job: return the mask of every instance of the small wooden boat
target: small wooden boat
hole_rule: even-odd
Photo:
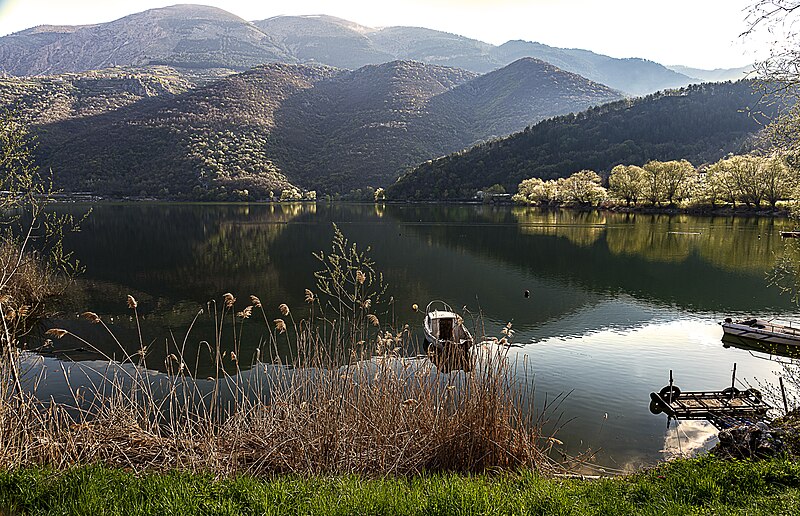
[[[781,236],[785,238],[800,238],[800,231],[781,231]]]
[[[723,343],[736,347],[751,348],[757,346],[761,348],[770,347],[786,349],[800,347],[800,328],[757,319],[752,319],[736,321],[728,318],[722,323],[723,333]]]
[[[445,303],[437,300],[428,304],[424,321],[424,331],[429,355],[438,368],[444,372],[448,372],[453,369],[462,369],[466,371],[470,371],[469,351],[473,344],[473,337],[464,325],[462,317],[453,311],[451,307]]]

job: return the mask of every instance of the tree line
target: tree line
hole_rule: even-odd
[[[519,204],[546,206],[605,206],[706,207],[730,206],[735,209],[742,206],[752,210],[767,206],[774,210],[779,202],[800,199],[800,171],[786,154],[775,153],[770,155],[732,155],[697,169],[688,160],[650,161],[641,166],[620,164],[614,167],[606,179],[592,170],[581,170],[567,177],[549,180],[534,177],[522,181],[513,200]]]

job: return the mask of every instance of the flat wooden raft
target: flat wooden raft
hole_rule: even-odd
[[[707,420],[719,428],[725,428],[741,423],[759,421],[764,419],[770,407],[762,400],[759,391],[749,389],[744,391],[729,388],[722,391],[701,391],[687,392],[673,391],[671,398],[669,388],[665,387],[659,393],[651,392],[651,411],[655,413],[662,412],[675,419],[682,420]]]

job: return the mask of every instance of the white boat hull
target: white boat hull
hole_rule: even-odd
[[[723,333],[723,342],[729,345],[780,354],[786,351],[800,353],[800,328],[791,327],[758,320],[727,322],[722,323]]]

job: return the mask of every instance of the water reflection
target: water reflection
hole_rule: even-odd
[[[144,339],[153,351],[151,366],[160,369],[172,346],[185,344],[203,366],[203,340],[213,341],[215,325],[208,302],[229,291],[238,297],[240,310],[251,293],[261,297],[268,322],[279,317],[278,304],[287,303],[298,320],[308,312],[302,296],[305,288],[314,288],[313,272],[320,267],[311,252],[329,249],[334,221],[349,239],[370,248],[395,300],[394,319],[419,334],[423,318],[409,309],[414,302],[424,307],[430,299],[446,299],[453,307],[467,307],[467,322],[477,317],[476,335],[497,335],[508,320],[514,323],[516,352],[529,360],[530,368],[519,380],[535,383],[537,395],[572,393],[561,407],[570,423],[561,432],[570,454],[599,449],[598,460],[614,468],[653,462],[664,448],[665,424],[647,411],[648,393],[660,387],[669,369],[674,369],[685,389],[717,389],[728,381],[732,363],[737,361],[741,378],[768,378],[772,373],[771,363],[753,358],[748,351],[722,348],[719,321],[728,315],[792,318],[797,312],[792,300],[767,285],[766,276],[784,251],[778,232],[789,227],[788,221],[763,218],[703,217],[559,211],[490,206],[357,205],[201,205],[119,204],[97,206],[81,232],[70,236],[66,243],[87,266],[60,318],[51,324],[69,328],[113,357],[119,346],[103,329],[75,317],[84,310],[99,312],[127,351],[135,353],[140,339],[124,299],[128,293],[138,298]],[[241,364],[250,363],[259,345],[269,340],[269,329],[263,320],[249,319],[236,331],[242,342]],[[83,213],[85,206],[63,206],[63,210]],[[65,340],[53,343],[65,349],[79,345]],[[187,335],[191,321],[202,308],[203,312]]]

